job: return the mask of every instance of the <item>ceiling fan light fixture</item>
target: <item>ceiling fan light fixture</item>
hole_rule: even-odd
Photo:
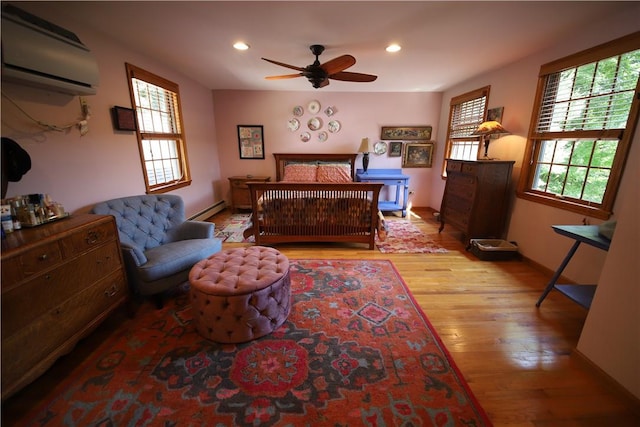
[[[394,43],[387,46],[385,50],[388,52],[393,53],[397,52],[401,50],[401,46],[397,44]]]
[[[356,59],[351,55],[345,54],[332,59],[326,62],[320,63],[319,56],[324,50],[324,46],[320,45],[310,45],[311,53],[315,56],[315,61],[311,64],[305,67],[300,67],[262,57],[262,59],[273,64],[298,71],[296,74],[292,74],[264,77],[270,80],[286,79],[298,77],[303,77],[307,78],[314,88],[318,89],[326,86],[330,84],[329,79],[351,82],[372,82],[376,80],[378,76],[368,74],[344,71],[356,63]]]
[[[240,50],[248,50],[250,46],[247,43],[240,41],[237,42],[233,44],[233,46],[235,49]]]

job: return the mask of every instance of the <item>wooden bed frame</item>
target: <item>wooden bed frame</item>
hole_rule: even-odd
[[[248,182],[252,206],[252,226],[245,232],[245,236],[254,234],[256,245],[266,245],[290,242],[348,242],[368,244],[369,249],[374,249],[376,232],[378,225],[378,199],[383,183],[372,183],[350,182],[346,183],[282,182],[285,165],[292,162],[319,163],[350,163],[352,180],[355,176],[355,164],[356,154],[295,154],[275,153],[276,169],[276,182]],[[289,206],[280,211],[272,206]],[[268,205],[265,201],[274,202]],[[313,208],[320,205],[319,209]]]

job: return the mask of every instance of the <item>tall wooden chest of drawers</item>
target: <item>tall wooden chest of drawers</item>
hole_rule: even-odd
[[[2,401],[42,374],[61,356],[71,351],[77,342],[91,331],[127,298],[128,290],[115,220],[112,216],[92,215],[76,215],[48,224],[9,233],[2,242],[1,271],[1,322]]]
[[[249,189],[246,182],[270,182],[270,176],[235,176],[229,177],[231,196],[231,208],[232,212],[237,212],[238,209],[252,209]]]
[[[467,241],[473,238],[503,238],[509,205],[510,184],[513,161],[484,160],[476,161],[468,161],[447,159],[447,179],[440,212],[440,231],[442,231],[446,223],[461,231]]]

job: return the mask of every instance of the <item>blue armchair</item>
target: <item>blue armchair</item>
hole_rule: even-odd
[[[162,293],[179,284],[188,280],[188,273],[195,263],[221,250],[222,241],[213,237],[215,225],[209,222],[185,220],[184,202],[178,195],[140,195],[109,200],[95,205],[91,213],[115,216],[130,288],[135,295],[146,296],[155,296],[158,307],[162,307]]]

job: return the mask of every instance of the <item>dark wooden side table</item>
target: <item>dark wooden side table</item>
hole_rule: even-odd
[[[543,292],[536,304],[539,307],[550,291],[554,288],[580,305],[589,309],[595,293],[596,285],[586,284],[556,284],[559,278],[582,242],[603,250],[608,251],[610,244],[610,240],[602,236],[598,232],[598,226],[586,225],[554,225],[552,227],[555,232],[559,234],[575,240],[575,241]]]
[[[251,209],[251,200],[248,185],[247,187],[247,182],[270,182],[270,176],[256,176],[246,175],[244,176],[233,176],[228,178],[230,182],[231,200],[231,210],[235,213],[239,209]]]

